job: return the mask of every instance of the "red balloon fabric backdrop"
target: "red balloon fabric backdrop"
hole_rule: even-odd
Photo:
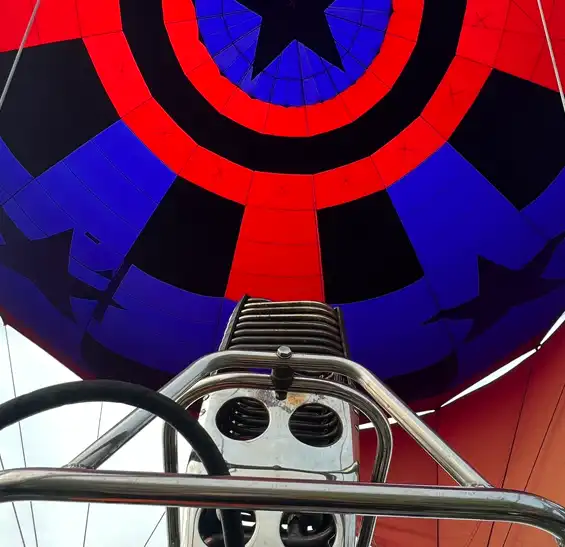
[[[425,417],[427,423],[494,486],[531,492],[548,498],[560,504],[565,504],[565,474],[562,463],[565,426],[565,330],[561,329],[532,356],[513,371],[495,382]],[[489,547],[552,546],[556,543],[549,535],[529,527],[500,523],[381,518],[377,524],[374,545],[381,547],[408,547],[414,545],[425,547]],[[387,482],[404,484],[451,485],[455,484],[413,440],[397,426],[393,424],[394,446],[392,465]],[[373,430],[361,430],[361,448],[362,479],[368,480],[375,451],[375,434]]]

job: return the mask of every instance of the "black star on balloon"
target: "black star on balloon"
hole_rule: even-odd
[[[70,299],[72,297],[93,300],[97,300],[103,292],[72,276],[68,270],[71,244],[74,230],[70,229],[45,238],[31,240],[26,237],[4,211],[0,208],[0,232],[6,244],[0,246],[0,263],[18,273],[32,282],[51,304],[65,316],[75,321]],[[120,307],[117,303],[113,302],[113,306]]]
[[[564,234],[551,240],[526,266],[519,270],[513,270],[479,256],[478,260],[479,280],[479,293],[477,297],[457,307],[441,311],[425,323],[434,322],[443,319],[459,320],[472,319],[474,323],[465,340],[472,340],[490,328],[512,308],[541,297],[560,287],[565,285],[565,279],[557,280],[547,279],[542,276],[553,255],[556,248],[565,238]]]
[[[333,65],[343,70],[341,58],[324,12],[335,0],[237,0],[245,7],[261,16],[262,20],[252,72],[253,78],[260,73],[278,57],[293,40],[297,40]]]

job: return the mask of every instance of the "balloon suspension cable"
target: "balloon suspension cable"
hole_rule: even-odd
[[[0,111],[1,111],[14,76],[30,33],[36,18],[37,13],[41,2],[41,0],[36,0],[33,10],[30,17],[19,47],[7,78],[0,96]]]

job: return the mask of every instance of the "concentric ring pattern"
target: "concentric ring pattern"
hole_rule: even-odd
[[[43,0],[0,117],[0,314],[84,376],[115,377],[158,386],[197,357],[216,348],[234,304],[244,293],[273,299],[313,299],[342,305],[352,357],[370,368],[410,400],[441,394],[537,341],[565,307],[565,119],[555,69],[565,70],[565,0],[541,2],[554,57],[550,53],[537,0],[167,0],[112,0]],[[0,0],[0,82],[6,79],[35,2]]]

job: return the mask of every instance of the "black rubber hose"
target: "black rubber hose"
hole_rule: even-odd
[[[196,452],[209,475],[229,475],[229,469],[218,448],[207,432],[192,415],[171,399],[140,385],[110,380],[93,380],[64,383],[44,388],[19,396],[0,405],[0,430],[39,413],[66,405],[87,402],[115,402],[137,407],[151,413],[169,423],[183,436]],[[244,547],[244,536],[240,511],[231,510],[220,511],[225,547]]]

